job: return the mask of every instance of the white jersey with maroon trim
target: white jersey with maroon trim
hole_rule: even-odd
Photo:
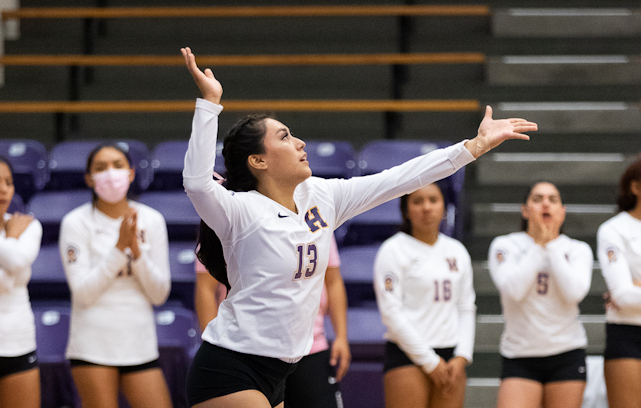
[[[510,358],[548,356],[587,346],[587,338],[582,323],[578,320],[579,310],[578,305],[588,293],[591,282],[593,262],[593,254],[588,244],[569,238],[563,234],[543,247],[535,243],[533,238],[523,231],[494,238],[489,251],[489,267],[492,278],[499,291],[505,320],[505,329],[501,338],[500,351],[503,356]]]
[[[471,363],[473,353],[475,330],[475,293],[473,287],[473,276],[470,257],[464,246],[458,241],[440,233],[434,245],[429,245],[403,232],[399,232],[384,242],[377,255],[374,267],[374,284],[377,302],[383,321],[387,328],[386,338],[399,346],[413,362],[429,373],[439,364],[440,358],[432,349],[455,347],[454,355],[464,357]]]
[[[62,261],[70,288],[72,304],[69,339],[66,354],[67,358],[83,360],[97,364],[116,366],[140,365],[158,358],[158,352],[155,321],[152,306],[164,303],[169,294],[171,284],[166,223],[163,216],[157,211],[145,205],[130,200],[129,205],[137,210],[137,232],[141,256],[136,260],[116,248],[122,220],[111,218],[94,207],[90,202],[71,211],[62,220],[59,244]]]
[[[635,218],[626,212],[621,212],[600,226],[597,235],[597,254],[605,281],[610,292],[611,298],[616,306],[608,308],[606,315],[606,320],[612,323],[636,325],[641,325],[641,273],[641,220]]]

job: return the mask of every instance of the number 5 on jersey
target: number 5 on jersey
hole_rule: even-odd
[[[317,269],[318,253],[317,247],[315,243],[310,243],[308,244],[298,244],[296,248],[298,264],[297,269],[292,280],[300,280],[304,272],[304,278],[311,278]]]

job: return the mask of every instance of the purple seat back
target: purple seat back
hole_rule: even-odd
[[[25,209],[25,206],[23,200],[19,194],[15,193],[8,208],[7,212],[9,213],[13,213],[18,212],[23,213]]]
[[[43,189],[48,179],[47,158],[47,152],[44,146],[39,142],[33,140],[21,139],[15,139],[13,140],[4,140],[0,141],[0,155],[10,161],[13,168],[14,184],[17,192],[27,202],[35,192]]]
[[[349,178],[354,175],[356,170],[355,153],[353,147],[349,142],[341,141],[307,141],[305,149],[310,167],[314,176],[326,178]]]
[[[184,166],[185,155],[188,147],[188,141],[170,141],[159,143],[153,150],[151,166],[153,170],[153,180],[150,188],[154,190],[183,190],[182,174]],[[217,152],[214,170],[224,177],[225,170],[222,154],[222,142],[217,142]]]
[[[60,223],[65,215],[72,210],[83,204],[91,201],[91,190],[54,191],[44,191],[34,195],[28,205],[28,209],[41,223],[43,227],[43,243],[56,242],[58,238]]]
[[[142,193],[139,198],[139,202],[157,210],[164,216],[167,226],[169,238],[175,240],[189,240],[195,242],[200,218],[189,199],[184,191],[153,191]]]
[[[201,342],[199,334],[199,327],[197,317],[193,311],[182,307],[163,307],[155,311],[156,325],[159,347],[177,347],[182,348],[187,356],[193,357]]]
[[[38,358],[41,363],[60,363],[65,362],[65,352],[67,344],[69,329],[70,310],[68,306],[44,306],[33,305],[33,310],[35,319],[36,331],[37,352]]]

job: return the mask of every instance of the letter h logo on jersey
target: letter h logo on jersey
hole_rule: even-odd
[[[305,215],[305,220],[311,232],[313,233],[317,231],[322,228],[326,228],[328,226],[321,216],[317,207],[315,206],[307,211]]]

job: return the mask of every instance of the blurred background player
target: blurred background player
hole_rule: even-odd
[[[462,243],[439,232],[445,209],[444,198],[438,184],[433,183],[401,198],[401,210],[403,221],[402,230],[384,242],[377,255],[374,268],[374,284],[378,307],[387,330],[387,341],[384,362],[385,403],[387,408],[420,407],[463,408],[466,380],[465,366],[472,362],[474,344],[476,307],[471,258]]]
[[[167,232],[165,220],[158,211],[127,198],[127,193],[135,175],[128,155],[117,145],[105,145],[94,149],[88,158],[85,176],[86,183],[93,191],[93,200],[71,211],[62,220],[59,243],[60,251],[71,294],[71,314],[69,339],[66,354],[71,363],[71,371],[83,405],[87,407],[117,408],[119,389],[123,392],[132,408],[149,407],[167,408],[171,406],[170,395],[162,372],[158,364],[158,349],[153,306],[163,304],[169,295],[171,281],[169,267]]]
[[[499,408],[529,407],[534,408],[564,407],[577,408],[581,406],[586,380],[586,355],[587,337],[582,324],[578,319],[579,310],[578,305],[588,293],[591,282],[593,262],[593,254],[588,244],[572,239],[561,233],[561,228],[565,219],[565,209],[559,192],[555,185],[547,182],[539,182],[532,187],[522,207],[522,231],[494,238],[489,251],[489,266],[492,279],[500,293],[505,325],[500,345],[503,364],[497,404]]]
[[[606,346],[604,354],[604,373],[606,382],[609,406],[613,408],[641,407],[641,286],[641,220],[641,160],[637,160],[627,168],[621,178],[617,202],[619,214],[602,224],[597,233],[597,252],[603,275],[609,291],[610,304],[606,312]]]
[[[31,307],[27,285],[31,276],[31,266],[39,253],[42,234],[42,225],[31,216],[18,213],[11,214],[7,212],[15,192],[11,164],[0,156],[0,407],[25,408],[40,408],[40,379],[36,351],[36,338],[34,316]]]

